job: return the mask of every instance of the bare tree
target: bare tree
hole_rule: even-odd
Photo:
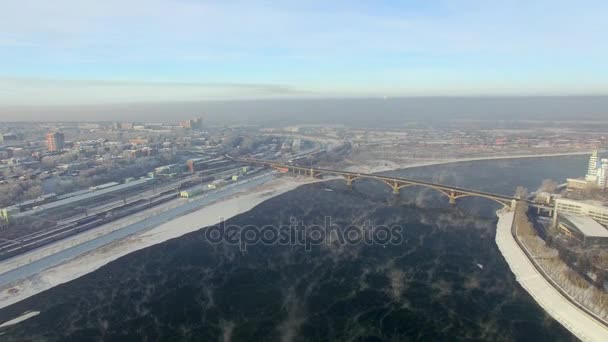
[[[552,193],[556,191],[558,185],[557,182],[551,179],[544,179],[542,182],[540,187],[539,190]]]
[[[522,199],[527,197],[528,193],[528,189],[522,186],[518,186],[516,189],[515,193],[515,197]]]

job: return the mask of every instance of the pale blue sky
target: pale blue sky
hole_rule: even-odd
[[[2,0],[0,7],[0,105],[32,105],[228,99],[385,96],[472,95],[608,94],[608,3],[604,1],[441,1],[256,1],[142,0]]]

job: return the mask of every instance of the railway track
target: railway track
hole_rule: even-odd
[[[151,189],[132,197],[106,204],[87,210],[86,214],[81,214],[59,221],[54,225],[43,230],[31,233],[12,239],[0,240],[0,260],[4,260],[88,230],[137,212],[178,197],[180,191],[185,187],[203,183],[207,178],[191,177],[173,184],[155,189]],[[222,169],[213,174],[213,179],[229,176],[236,172],[241,168]]]
[[[139,199],[117,208],[113,208],[106,211],[44,230],[21,237],[16,240],[0,242],[0,260],[4,260],[51,243],[94,228],[106,223],[111,222],[131,214],[165,202],[178,197],[177,189],[168,194],[161,194],[147,200]]]

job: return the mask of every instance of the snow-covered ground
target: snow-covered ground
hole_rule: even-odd
[[[51,267],[11,283],[0,289],[0,309],[25,299],[31,296],[94,271],[110,262],[130,253],[183,235],[220,222],[221,219],[227,219],[249,210],[268,199],[296,188],[301,185],[319,181],[311,178],[282,177],[256,187],[210,204],[200,209],[186,214],[160,224],[154,228],[130,235]]]
[[[564,297],[541,275],[516,242],[511,233],[511,228],[514,217],[514,212],[499,212],[496,236],[496,242],[499,249],[517,280],[522,286],[545,311],[580,339],[584,341],[608,341],[608,329],[599,323]]]

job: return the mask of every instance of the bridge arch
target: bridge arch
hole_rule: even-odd
[[[316,177],[321,177],[325,175],[339,176],[344,178],[349,186],[355,180],[363,178],[372,179],[383,183],[393,189],[393,193],[398,194],[400,189],[413,186],[419,186],[433,189],[441,193],[448,198],[451,204],[455,204],[457,199],[467,197],[479,197],[488,199],[500,204],[505,207],[511,207],[514,200],[518,200],[509,196],[489,194],[472,190],[470,192],[466,189],[452,189],[448,186],[426,182],[382,176],[362,173],[344,172],[333,170],[309,168],[297,165],[289,165],[281,163],[246,159],[240,161],[244,162],[262,164],[273,168],[286,170],[291,173],[303,174]],[[538,204],[534,203],[538,208]]]
[[[506,199],[502,200],[489,195],[469,193],[461,193],[457,191],[452,191],[436,186],[428,184],[420,183],[408,182],[396,181],[379,177],[367,177],[357,176],[353,178],[352,177],[351,182],[356,179],[360,179],[365,178],[379,181],[389,186],[396,193],[403,188],[417,186],[432,189],[439,192],[445,196],[449,199],[451,203],[455,203],[454,201],[457,199],[467,197],[479,197],[488,199],[493,201],[505,207],[511,207],[511,201]]]
[[[453,197],[452,196],[449,192],[438,187],[430,185],[417,183],[407,183],[400,185],[398,188],[399,190],[403,188],[409,187],[418,186],[426,188],[429,188],[439,192],[449,198]]]
[[[462,193],[455,196],[454,195],[454,199],[457,199],[467,197],[479,197],[488,199],[500,204],[504,206],[505,207],[510,207],[511,205],[511,201],[509,200],[502,200],[494,197],[481,194],[462,194]]]
[[[346,180],[350,179],[352,181],[356,179],[363,178],[359,176],[355,176],[349,177],[343,174],[336,172],[326,171],[322,171],[320,172],[314,171],[314,177],[319,177],[327,175],[328,176],[338,176],[343,178]]]

